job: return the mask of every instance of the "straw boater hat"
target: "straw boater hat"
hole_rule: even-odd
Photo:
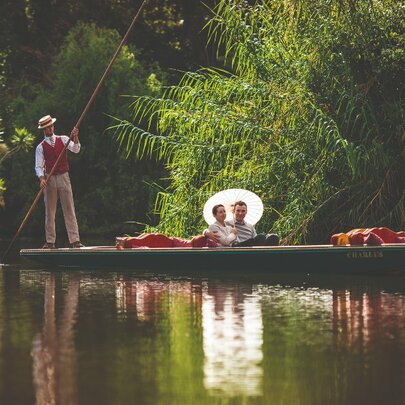
[[[46,115],[40,119],[38,123],[38,127],[39,129],[43,129],[49,126],[53,125],[56,120],[56,118],[52,118],[50,115]]]

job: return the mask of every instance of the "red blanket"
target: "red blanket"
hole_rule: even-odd
[[[157,233],[146,233],[136,237],[120,237],[116,238],[117,242],[117,248],[132,248],[143,247],[156,248],[179,247],[217,247],[218,244],[202,235],[196,236],[189,240],[179,238],[175,237],[169,237],[163,234]]]
[[[331,240],[331,244],[336,245],[368,245],[373,246],[380,245],[386,243],[392,244],[393,243],[405,243],[405,231],[395,232],[388,228],[382,227],[375,227],[373,228],[353,229],[345,233],[340,233],[332,235]]]

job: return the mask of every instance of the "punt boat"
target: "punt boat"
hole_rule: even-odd
[[[331,273],[329,272],[370,274],[375,273],[396,273],[405,274],[405,244],[384,244],[379,246],[344,246],[322,245],[270,246],[247,247],[201,248],[192,247],[148,248],[143,247],[118,249],[114,246],[94,246],[78,248],[38,249],[23,249],[19,252],[21,257],[47,266],[58,267],[87,268],[104,268],[108,269],[125,268],[136,270],[194,270],[205,269],[214,273],[221,270],[245,272],[258,271],[267,273],[276,272]]]

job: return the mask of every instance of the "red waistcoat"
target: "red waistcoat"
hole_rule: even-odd
[[[56,135],[55,146],[53,147],[43,140],[42,144],[45,162],[45,171],[49,174],[57,159],[64,147],[62,140],[59,136]],[[63,174],[69,171],[69,167],[67,157],[67,151],[66,148],[63,154],[58,163],[58,164],[53,173],[56,174]]]

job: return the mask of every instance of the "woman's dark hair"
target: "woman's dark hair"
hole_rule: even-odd
[[[215,216],[217,212],[219,207],[224,207],[224,205],[222,204],[219,204],[215,205],[212,209],[212,214]]]

